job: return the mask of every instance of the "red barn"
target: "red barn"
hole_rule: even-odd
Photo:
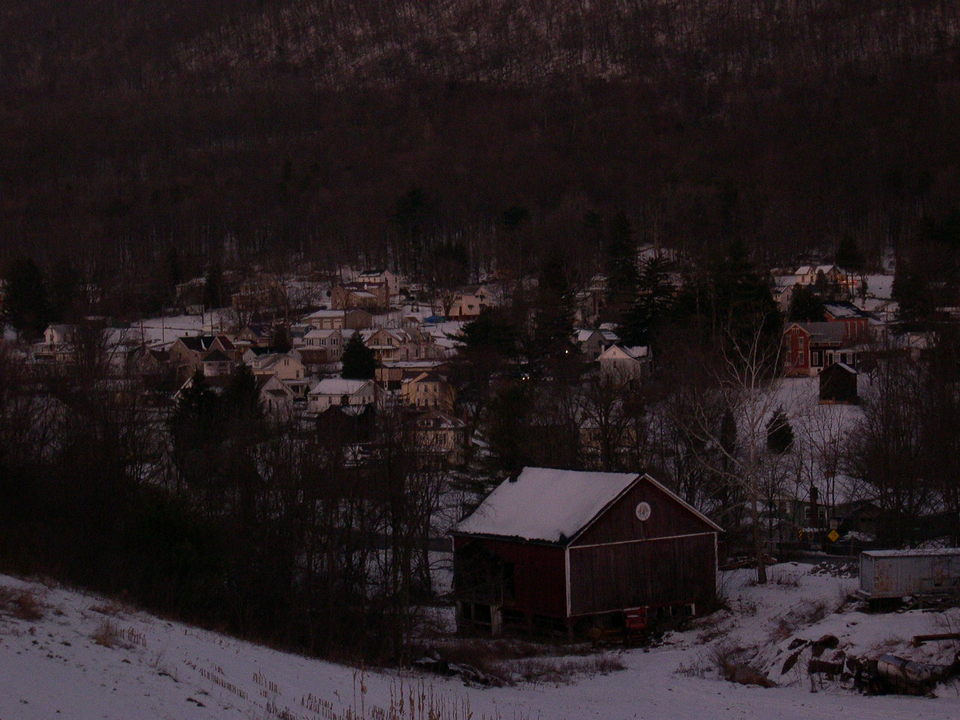
[[[586,472],[526,467],[517,477],[506,481],[493,491],[473,514],[461,521],[452,531],[454,551],[454,589],[459,627],[498,634],[505,629],[580,632],[594,626],[622,627],[643,618],[693,612],[716,598],[717,538],[721,528],[647,474]]]

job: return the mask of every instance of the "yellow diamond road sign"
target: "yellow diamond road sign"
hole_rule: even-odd
[[[836,542],[840,537],[839,533],[835,530],[832,530],[827,534],[827,538],[832,542]]]

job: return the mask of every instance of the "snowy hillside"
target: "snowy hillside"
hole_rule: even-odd
[[[372,672],[287,654],[122,608],[96,597],[0,576],[0,719],[5,720],[45,720],[56,717],[136,720],[150,718],[337,720],[341,718],[429,718],[544,718],[677,718],[785,718],[848,717],[863,720],[930,718],[936,720],[960,717],[960,698],[953,687],[939,686],[939,698],[869,697],[826,685],[813,695],[800,671],[772,677],[781,687],[765,689],[718,681],[709,650],[725,644],[748,648],[753,661],[769,669],[782,663],[783,649],[793,637],[817,637],[827,631],[839,635],[842,647],[900,647],[914,632],[942,632],[944,625],[960,623],[960,612],[869,615],[848,610],[831,614],[855,581],[810,573],[811,565],[782,565],[771,569],[775,582],[761,589],[751,585],[746,570],[727,574],[723,583],[730,608],[687,632],[670,636],[661,648],[623,651],[624,671],[576,678],[571,684],[531,683],[488,689],[465,687],[461,681],[407,673]]]

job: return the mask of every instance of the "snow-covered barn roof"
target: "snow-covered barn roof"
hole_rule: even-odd
[[[512,537],[558,543],[565,538],[571,538],[639,477],[636,473],[612,473],[576,471],[527,467],[516,478],[505,481],[493,491],[473,513],[455,526],[454,532]]]

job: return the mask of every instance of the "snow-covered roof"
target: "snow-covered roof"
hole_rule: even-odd
[[[345,310],[318,310],[306,316],[306,320],[312,319],[335,318],[345,316]]]
[[[877,550],[865,551],[861,554],[874,558],[909,557],[940,556],[960,556],[960,548],[929,548],[925,549],[884,550]]]
[[[649,346],[633,346],[631,347],[622,347],[627,354],[636,359],[647,357],[649,353]]]
[[[339,329],[312,329],[304,335],[304,338],[327,338],[341,332]]]
[[[359,380],[339,378],[326,378],[318,382],[309,392],[310,395],[351,395],[361,391],[372,382],[369,380]]]
[[[454,532],[512,537],[558,543],[565,538],[571,538],[612,501],[628,488],[639,476],[634,473],[616,473],[590,472],[527,467],[516,479],[506,480],[494,490],[474,512],[455,526]]]

